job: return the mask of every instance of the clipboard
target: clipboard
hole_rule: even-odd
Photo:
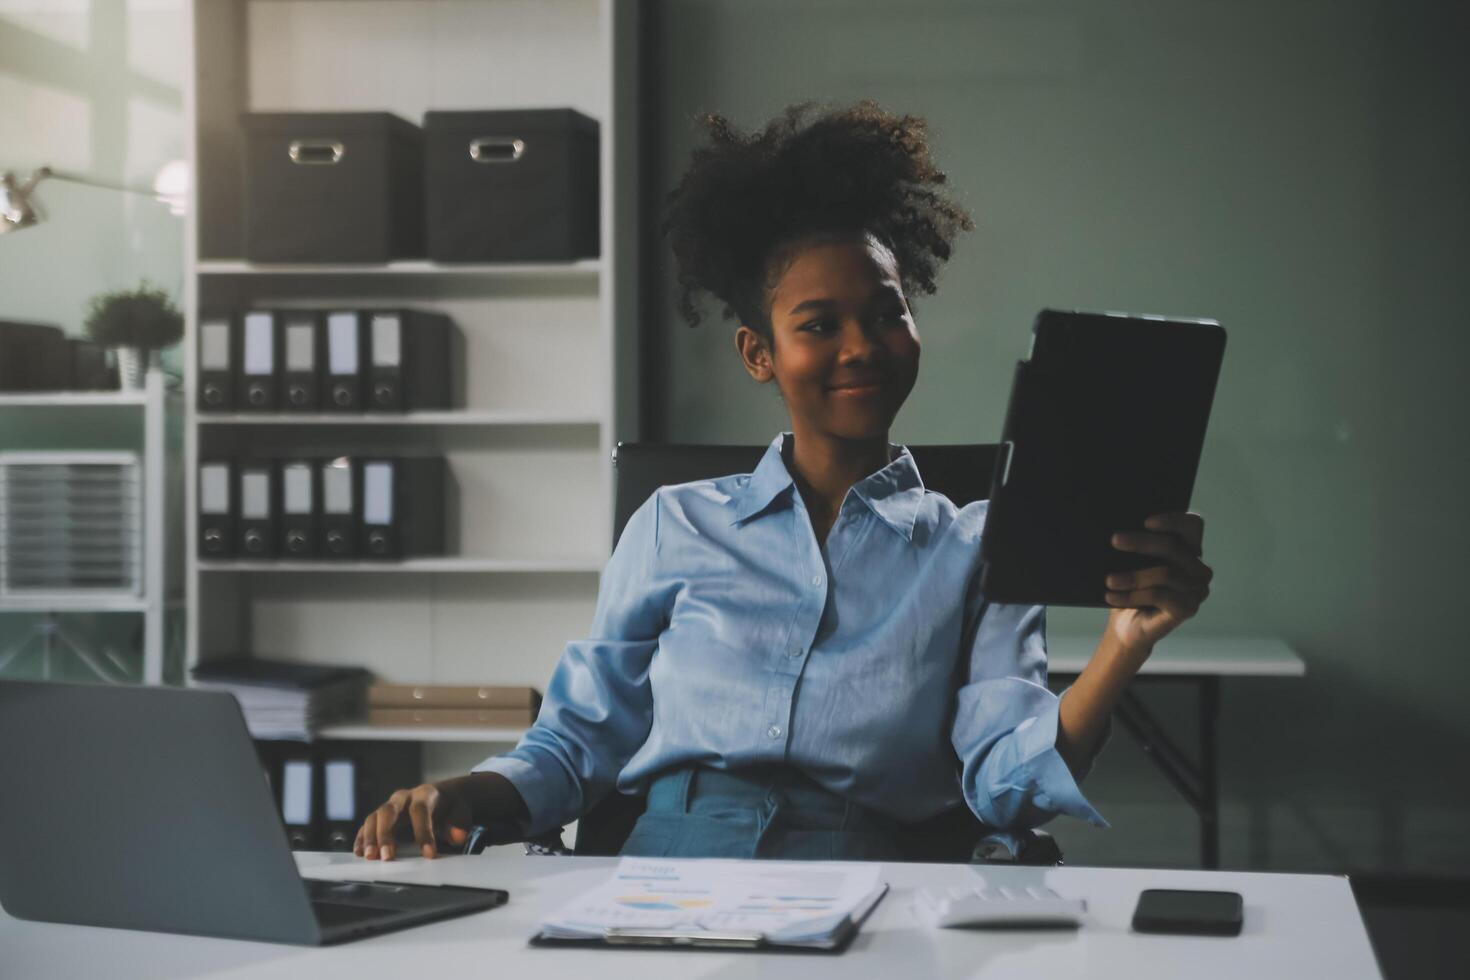
[[[789,943],[770,939],[758,931],[706,931],[650,930],[610,928],[599,938],[565,938],[538,933],[528,941],[532,947],[572,947],[639,950],[660,949],[687,951],[718,950],[731,951],[830,954],[840,954],[849,947],[866,919],[888,891],[888,885],[882,882],[851,915],[845,915],[826,937],[816,942]]]
[[[1007,603],[1107,607],[1105,577],[1113,571],[1134,571],[1160,563],[1156,557],[1115,550],[1110,542],[1114,532],[1141,529],[1148,515],[1188,510],[1223,357],[1226,335],[1218,321],[1042,310],[1035,321],[1029,357],[1017,363],[981,541],[981,588],[989,600]]]

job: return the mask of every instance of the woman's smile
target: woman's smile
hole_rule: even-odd
[[[869,377],[858,379],[852,379],[829,386],[829,391],[833,394],[843,398],[863,399],[876,397],[882,394],[887,384],[886,379],[879,377]]]

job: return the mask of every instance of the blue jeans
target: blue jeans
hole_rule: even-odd
[[[790,766],[761,766],[729,772],[691,765],[665,774],[650,785],[647,807],[621,850],[624,855],[659,857],[706,857],[892,861],[905,860],[964,860],[980,826],[976,820],[946,840],[936,840],[932,831],[916,834],[913,829],[830,791]],[[916,853],[916,847],[933,853]]]

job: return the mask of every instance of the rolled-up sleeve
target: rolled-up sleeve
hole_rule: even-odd
[[[602,576],[594,619],[588,639],[569,642],[548,685],[537,721],[511,752],[482,761],[473,771],[500,773],[510,780],[524,800],[530,817],[522,832],[533,837],[575,820],[611,790],[621,769],[648,737],[653,718],[648,669],[667,619],[671,595],[659,580],[657,570],[659,494],[655,493],[631,516]]]
[[[962,786],[967,802],[981,821],[998,829],[1023,829],[1040,825],[1058,814],[1071,815],[1103,828],[1110,825],[1087,800],[1056,746],[1061,698],[1046,688],[1047,662],[1045,635],[1045,607],[991,603],[974,594],[967,606],[965,636],[969,653],[968,674],[959,689],[952,740],[962,764]]]

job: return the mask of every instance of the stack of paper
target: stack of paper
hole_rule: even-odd
[[[672,860],[630,857],[622,859],[611,881],[571,902],[542,922],[542,940],[599,940],[610,943],[740,946],[771,945],[831,949],[843,943],[887,890],[879,878],[880,865],[826,862],[793,862],[704,859]]]
[[[361,715],[370,673],[360,668],[302,664],[247,657],[203,663],[193,669],[194,686],[229,691],[239,700],[249,732],[254,738],[308,740],[321,727]]]

